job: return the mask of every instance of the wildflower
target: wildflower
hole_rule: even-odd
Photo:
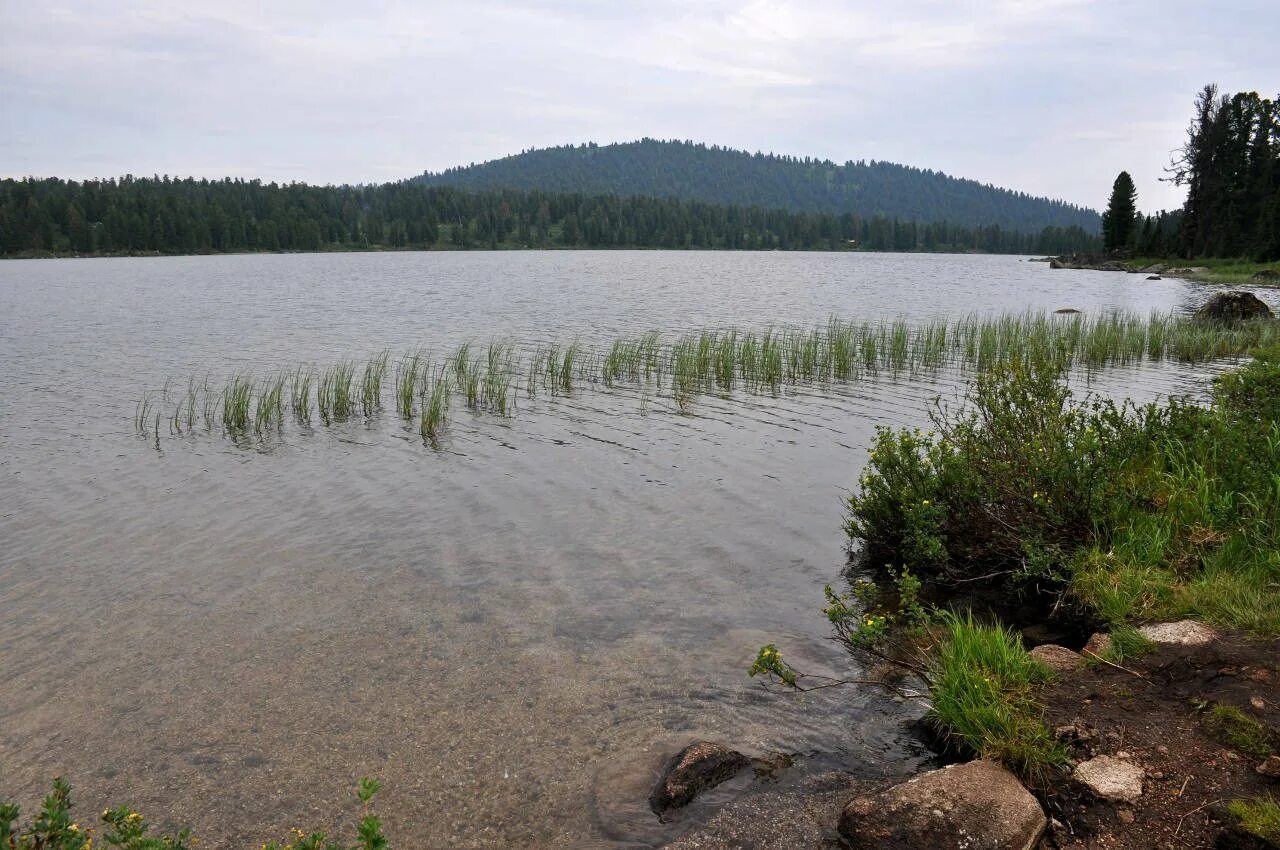
[[[925,499],[923,500],[922,501],[922,505],[927,506],[931,504],[930,500],[926,499]]]

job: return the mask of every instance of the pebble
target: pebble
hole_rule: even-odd
[[[1131,824],[1134,822],[1135,818],[1134,812],[1128,809],[1122,809],[1117,812],[1117,817],[1122,823]]]
[[[1163,745],[1160,745],[1156,747],[1157,752],[1164,755],[1168,755],[1170,751],[1168,747]]]

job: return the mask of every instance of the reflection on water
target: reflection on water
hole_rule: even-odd
[[[879,694],[835,690],[794,697],[768,696],[744,676],[758,645],[775,640],[806,671],[839,673],[845,663],[818,615],[822,589],[842,572],[841,498],[860,470],[875,424],[919,424],[932,397],[958,392],[955,375],[701,399],[686,416],[628,390],[592,389],[526,404],[513,420],[455,411],[443,451],[431,452],[392,415],[286,435],[270,452],[244,452],[215,434],[162,442],[160,452],[130,433],[134,400],[169,377],[363,356],[377,349],[445,348],[476,334],[593,342],[659,327],[810,325],[827,319],[927,318],[1034,308],[1168,310],[1196,301],[1201,290],[1178,281],[1089,272],[1058,272],[1014,258],[869,255],[565,252],[482,254],[377,254],[6,262],[0,270],[0,681],[0,793],[33,805],[53,774],[68,775],[86,812],[125,800],[157,818],[190,822],[215,846],[266,840],[294,826],[331,826],[350,805],[356,776],[379,775],[389,832],[405,847],[652,844],[668,834],[601,777],[642,770],[656,752],[697,735],[759,753],[799,753],[796,772],[834,766],[872,775],[904,772],[919,758],[899,728],[903,710]],[[1094,379],[1100,391],[1143,398],[1202,390],[1209,370],[1149,365],[1108,371]]]

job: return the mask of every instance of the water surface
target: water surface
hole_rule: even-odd
[[[1059,272],[1013,257],[782,253],[551,252],[344,254],[34,261],[0,263],[0,761],[0,793],[33,805],[55,773],[70,777],[86,812],[127,801],[161,821],[190,823],[214,846],[256,846],[294,826],[333,826],[362,773],[383,779],[382,811],[398,846],[650,846],[683,826],[659,827],[626,782],[658,754],[693,737],[709,737],[757,754],[795,754],[794,774],[835,766],[868,775],[902,774],[921,757],[901,728],[904,711],[881,694],[837,689],[804,696],[772,697],[744,675],[758,645],[772,640],[806,672],[849,672],[819,613],[823,585],[839,581],[845,562],[841,499],[860,471],[876,425],[922,424],[931,398],[955,393],[963,378],[948,374],[702,399],[685,415],[667,399],[586,386],[567,398],[522,399],[515,418],[470,415],[458,405],[441,451],[432,451],[390,415],[241,448],[214,433],[162,440],[160,450],[132,433],[133,404],[144,391],[190,375],[270,368],[509,335],[525,343],[576,339],[589,348],[621,334],[718,326],[814,325],[828,319],[932,318],[1065,307],[1087,311],[1190,309],[1207,295],[1204,286],[1105,272]],[[1105,372],[1097,388],[1118,395],[1201,394],[1211,369],[1148,364]]]

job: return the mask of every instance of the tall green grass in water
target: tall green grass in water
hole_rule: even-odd
[[[259,387],[254,422],[255,433],[261,435],[270,429],[273,424],[279,429],[283,426],[284,412],[283,402],[286,373],[280,372],[274,375],[264,378]]]
[[[449,390],[462,395],[469,410],[511,416],[520,375],[530,399],[543,389],[554,396],[569,395],[580,382],[614,387],[626,384],[668,395],[682,411],[706,393],[778,392],[784,384],[845,382],[879,374],[910,375],[947,368],[981,372],[1004,363],[1049,363],[1092,370],[1118,365],[1175,359],[1193,363],[1240,355],[1252,348],[1280,342],[1280,322],[1260,321],[1228,326],[1201,323],[1160,313],[1145,318],[1125,313],[1089,316],[1028,313],[989,317],[972,316],[912,325],[902,320],[849,322],[833,318],[816,329],[706,330],[684,333],[665,345],[658,331],[617,339],[593,353],[576,343],[540,345],[528,352],[508,340],[493,341],[483,351],[466,342],[448,356],[429,378],[427,354],[416,351],[397,360],[394,401],[401,418],[413,422],[416,402],[431,395],[422,384],[429,379],[433,390],[447,373]],[[171,433],[187,433],[195,429],[200,408],[207,431],[219,421],[229,435],[282,427],[285,382],[294,419],[302,426],[310,423],[312,388],[320,420],[327,426],[363,412],[367,418],[379,410],[389,354],[385,351],[366,361],[358,376],[354,362],[345,361],[321,370],[303,366],[255,384],[247,375],[229,379],[219,393],[189,379],[186,396],[171,400],[165,392],[147,392],[134,409],[134,430],[150,435],[156,418],[168,415]],[[175,405],[160,414],[157,405]]]
[[[299,365],[294,370],[290,384],[290,407],[296,421],[301,425],[309,425],[311,421],[311,395],[312,387],[315,381],[315,371],[312,367]]]
[[[421,403],[420,424],[420,433],[424,442],[438,449],[440,439],[447,423],[452,388],[450,382],[452,373],[449,366],[440,366],[433,375],[424,373]]]
[[[386,373],[389,353],[385,351],[367,361],[363,371],[361,383],[361,407],[364,417],[369,418],[381,409],[382,399],[382,383]]]
[[[353,386],[355,367],[352,362],[344,361],[326,369],[321,373],[317,387],[317,406],[322,422],[326,425],[347,420],[355,411],[356,400],[353,393]]]
[[[247,375],[236,375],[229,379],[225,385],[221,396],[222,420],[224,431],[232,435],[241,435],[247,432],[250,421],[250,413],[253,394],[253,378]]]
[[[414,417],[414,405],[417,394],[419,381],[423,373],[425,365],[425,359],[422,353],[417,351],[411,354],[401,358],[397,365],[396,372],[396,407],[399,414],[406,422]]]

